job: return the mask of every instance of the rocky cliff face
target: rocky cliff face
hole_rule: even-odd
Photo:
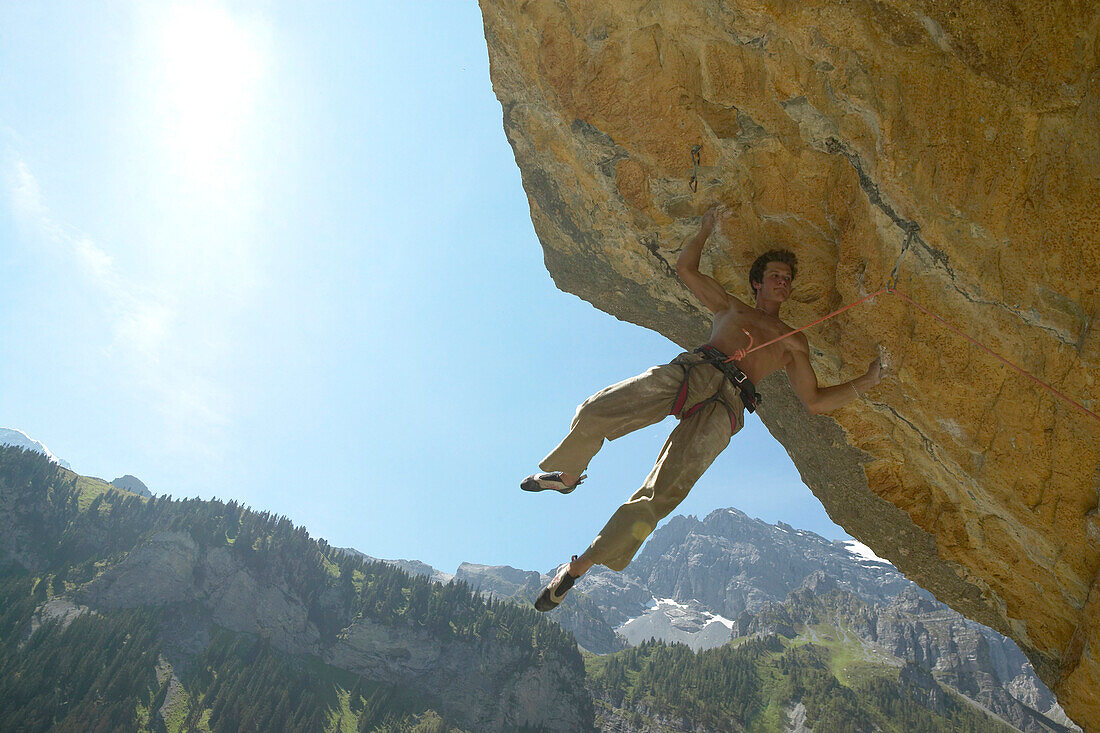
[[[488,566],[462,562],[454,576],[456,580],[463,581],[480,594],[500,599],[511,599],[525,606],[538,595],[548,578],[535,571],[526,571],[504,566]],[[554,620],[573,634],[579,646],[585,650],[599,654],[605,654],[620,650],[627,646],[623,638],[617,635],[602,609],[588,595],[578,595],[575,602],[559,607]]]
[[[116,609],[150,605],[180,609],[179,626],[192,629],[172,642],[177,646],[203,647],[203,636],[209,633],[207,620],[229,630],[257,635],[285,653],[315,656],[327,663],[374,680],[406,684],[439,698],[442,710],[478,730],[515,730],[529,725],[542,730],[575,731],[590,725],[591,711],[583,692],[583,676],[576,675],[570,661],[549,653],[536,665],[527,664],[517,648],[500,643],[453,642],[414,624],[383,624],[361,615],[350,620],[334,638],[324,639],[315,619],[295,588],[265,579],[228,547],[202,548],[188,532],[164,531],[150,536],[118,563],[78,590],[79,601],[94,609]]]
[[[747,268],[758,252],[774,244],[796,250],[802,266],[784,320],[800,326],[883,286],[900,257],[898,289],[1095,412],[1100,348],[1096,320],[1100,274],[1100,135],[1100,7],[1093,3],[860,0],[848,3],[711,0],[652,3],[481,1],[492,76],[549,270],[558,286],[623,319],[655,329],[685,347],[703,340],[710,319],[671,269],[679,247],[712,201],[732,207],[704,255],[704,266],[727,290],[748,299]],[[1017,640],[1075,720],[1100,730],[1100,584],[1100,467],[1100,428],[1097,421],[996,361],[889,293],[808,332],[815,368],[824,384],[850,378],[881,349],[893,374],[864,400],[826,416],[807,416],[780,375],[765,382],[762,418],[836,522],[951,606]]]
[[[627,571],[661,598],[697,599],[724,616],[734,619],[745,610],[756,610],[766,601],[781,601],[815,572],[822,572],[862,596],[880,601],[891,598],[908,585],[908,581],[885,562],[861,559],[840,543],[829,541],[811,532],[796,529],[785,524],[771,525],[733,509],[719,509],[702,520],[691,517],[675,517],[653,536]]]
[[[834,579],[818,571],[782,603],[766,603],[756,614],[744,613],[737,621],[734,634],[753,636],[773,633],[792,638],[800,634],[814,639],[820,634],[834,633],[837,638],[856,638],[865,644],[862,652],[868,659],[899,660],[904,664],[902,677],[931,692],[940,689],[932,680],[957,691],[1026,733],[1068,730],[1062,726],[1068,722],[1047,689],[1029,690],[1025,680],[1035,679],[1018,648],[1005,638],[954,613],[910,585],[885,606],[871,604],[838,586]]]

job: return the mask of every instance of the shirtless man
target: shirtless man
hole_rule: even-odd
[[[800,332],[731,363],[727,356],[754,343],[761,344],[794,330],[779,319],[779,306],[789,298],[798,262],[789,250],[773,250],[760,256],[750,269],[749,280],[755,295],[755,308],[726,292],[716,280],[698,271],[702,248],[715,227],[720,208],[712,207],[703,215],[700,231],[686,244],[677,261],[677,274],[715,317],[708,343],[665,364],[602,390],[579,406],[568,435],[539,466],[545,473],[532,474],[520,484],[527,491],[554,490],[568,494],[585,478],[584,470],[604,442],[660,421],[671,413],[680,419],[643,486],[616,512],[583,554],[562,565],[535,602],[535,609],[545,612],[559,605],[576,580],[597,563],[618,571],[624,570],[652,529],[684,499],[694,484],[742,425],[744,407],[753,412],[760,399],[753,385],[780,368],[785,370],[795,393],[812,414],[831,411],[851,401],[880,382],[881,368],[877,358],[861,376],[837,386],[820,387],[809,359],[808,340]]]

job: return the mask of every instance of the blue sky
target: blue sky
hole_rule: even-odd
[[[590,393],[673,357],[679,349],[665,338],[614,318],[555,288],[547,273],[490,79],[477,3],[106,2],[0,2],[0,8],[0,426],[22,429],[85,474],[107,478],[134,473],[160,494],[228,498],[288,516],[330,542],[381,557],[417,558],[450,572],[462,561],[546,570],[580,551],[648,472],[671,425],[670,421],[609,444],[593,463],[585,486],[570,495],[521,493],[517,484],[561,438],[578,403]],[[751,515],[846,539],[802,482],[783,449],[753,417],[676,513],[703,515],[718,507],[735,506]]]

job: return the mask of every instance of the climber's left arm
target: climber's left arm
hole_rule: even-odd
[[[816,414],[832,411],[852,401],[866,391],[877,385],[881,379],[881,362],[876,358],[870,365],[866,373],[852,380],[834,386],[824,387],[819,386],[816,374],[810,362],[808,342],[804,334],[798,333],[792,336],[785,369],[792,387],[809,412]]]

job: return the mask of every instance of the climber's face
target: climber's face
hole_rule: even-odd
[[[766,266],[760,283],[756,284],[757,298],[783,302],[790,297],[792,286],[792,276],[790,266],[782,262],[769,262]]]

